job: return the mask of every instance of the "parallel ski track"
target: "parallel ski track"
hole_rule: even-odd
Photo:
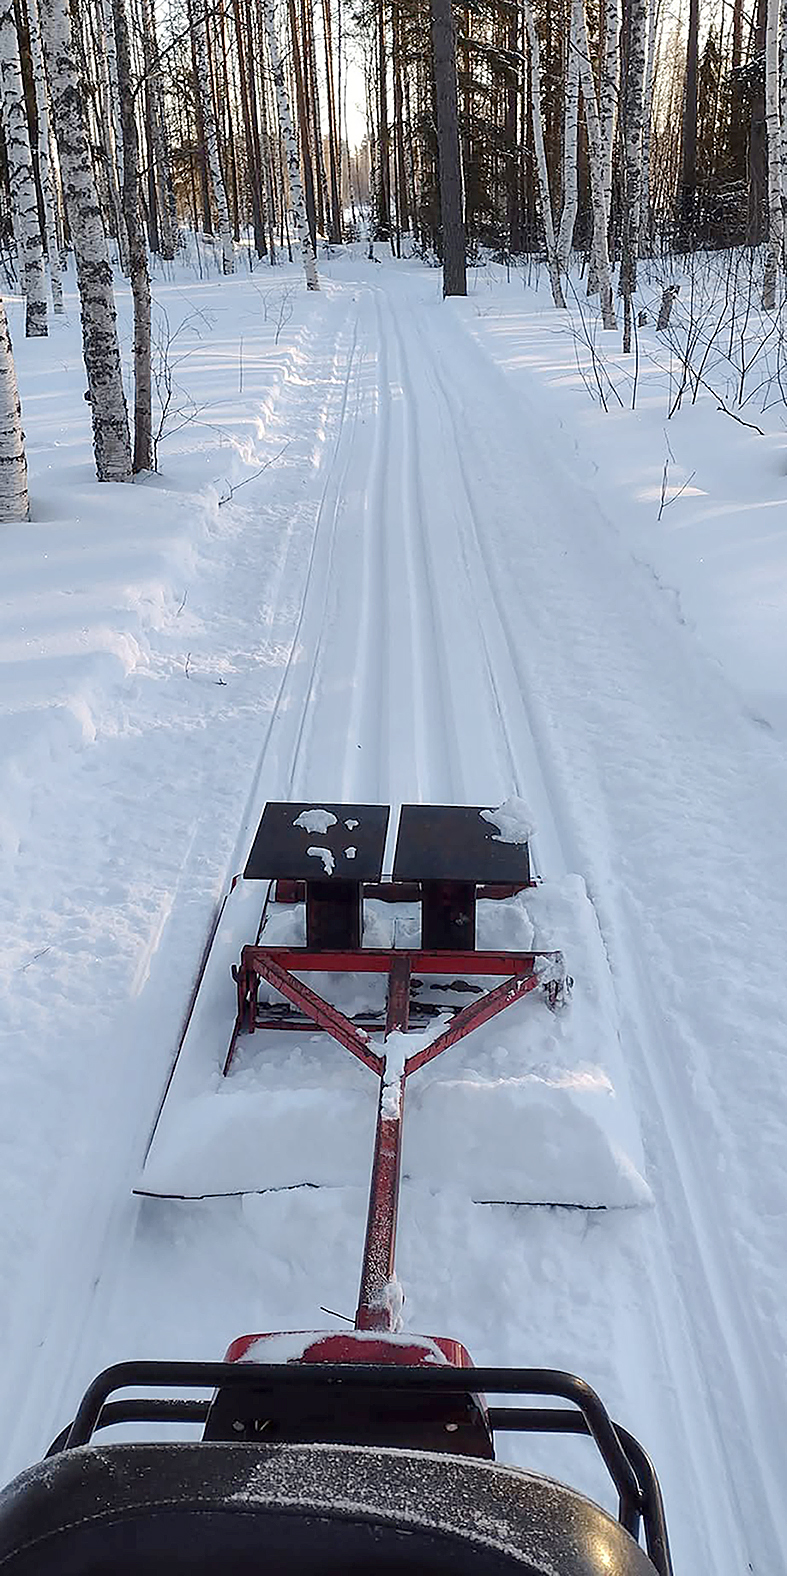
[[[663,1052],[663,1019],[651,983],[653,962],[638,943],[640,923],[634,906],[624,895],[623,912],[614,916],[614,950],[620,999],[637,1002],[637,1020],[627,1038],[630,1056],[636,1057],[638,1078],[651,1092],[650,1111],[658,1113],[660,1148],[659,1173],[662,1229],[656,1234],[648,1277],[655,1327],[642,1337],[656,1340],[665,1354],[667,1370],[687,1392],[679,1413],[689,1459],[706,1462],[718,1476],[717,1512],[726,1503],[727,1514],[716,1520],[710,1507],[696,1507],[704,1522],[709,1570],[728,1563],[731,1545],[738,1546],[742,1569],[754,1569],[746,1556],[754,1546],[767,1551],[769,1573],[785,1570],[780,1508],[784,1498],[768,1453],[763,1460],[760,1441],[779,1439],[785,1425],[756,1344],[747,1338],[750,1323],[740,1280],[720,1228],[711,1185],[698,1166],[689,1125],[693,1094],[685,1071]],[[552,763],[552,749],[510,621],[510,603],[501,590],[494,550],[484,553],[483,512],[475,504],[469,456],[476,474],[483,477],[487,462],[478,442],[477,429],[457,393],[468,362],[458,357],[451,333],[435,334],[431,314],[421,312],[410,340],[444,418],[444,431],[450,438],[466,501],[465,522],[475,584],[485,586],[505,644],[506,663],[513,672],[554,810],[561,820],[561,839],[571,858],[572,837],[564,783]],[[680,1287],[681,1248],[688,1227],[691,1231],[692,1275],[699,1259],[704,1282],[692,1284],[690,1308]],[[685,1313],[681,1340],[676,1337],[675,1307],[682,1302]],[[458,361],[456,381],[449,378],[452,355]],[[557,487],[561,461],[554,455],[554,476]],[[597,907],[603,937],[608,927]]]
[[[512,623],[511,600],[501,583],[479,499],[489,465],[460,392],[467,363],[454,344],[455,328],[439,333],[428,310],[401,318],[382,290],[360,291],[334,358],[335,377],[325,402],[336,436],[325,466],[299,618],[252,779],[229,875],[237,869],[264,801],[271,796],[360,798],[372,794],[396,810],[404,795],[460,802],[472,792],[462,748],[464,698],[451,663],[457,640],[469,639],[439,586],[445,567],[437,561],[429,524],[427,435],[437,427],[448,463],[443,481],[454,500],[458,555],[474,615],[472,642],[483,662],[484,685],[497,736],[497,767],[502,787],[522,793],[537,810],[539,862],[552,873],[581,866],[566,789]],[[746,1313],[731,1257],[719,1233],[708,1183],[699,1172],[692,1149],[685,1081],[660,1052],[659,1009],[648,984],[648,960],[637,945],[638,915],[626,904],[610,916],[599,910],[602,935],[613,923],[615,967],[624,1000],[633,993],[639,1009],[629,1042],[641,1083],[651,1090],[659,1124],[663,1224],[653,1236],[647,1279],[654,1317],[640,1338],[657,1343],[665,1369],[685,1383],[688,1399],[678,1415],[686,1452],[721,1473],[718,1498],[733,1508],[714,1525],[707,1506],[699,1506],[710,1568],[730,1569],[730,1546],[737,1545],[746,1570],[741,1526],[751,1517],[758,1546],[769,1550],[768,1576],[785,1569],[778,1524],[779,1488],[758,1456],[757,1439],[763,1425],[775,1439],[783,1428],[758,1355],[744,1340]],[[78,1349],[56,1335],[54,1361],[45,1362],[33,1395],[44,1430],[61,1421],[70,1398],[68,1372],[86,1367],[103,1299],[84,1287],[81,1310],[68,1306],[69,1325],[84,1330]],[[351,678],[348,714],[338,720],[346,736],[332,787],[319,781],[321,742],[338,727],[330,711],[331,619],[351,594],[358,611],[335,675]],[[128,1245],[129,1215],[125,1196],[107,1214],[101,1277],[106,1285]],[[701,1223],[692,1245],[705,1281],[692,1288],[691,1320],[673,1270],[688,1222]],[[363,513],[350,545],[344,541],[346,486],[365,472]],[[276,577],[284,585],[292,555],[286,542]],[[681,1338],[675,1333],[675,1299],[686,1309]],[[113,1230],[121,1220],[126,1240],[119,1248]],[[363,403],[373,383],[375,412]],[[431,661],[430,684],[422,682]]]
[[[40,1327],[32,1337],[37,1359],[32,1369],[22,1362],[14,1392],[6,1396],[6,1416],[11,1420],[3,1443],[10,1471],[40,1451],[59,1428],[73,1401],[73,1375],[92,1372],[104,1310],[111,1298],[114,1278],[131,1247],[138,1206],[128,1202],[164,1098],[160,1095],[145,1132],[129,1133],[129,1148],[114,1158],[116,1191],[108,1192],[104,1206],[100,1181],[90,1203],[101,1215],[92,1275],[82,1264],[77,1280],[69,1261],[58,1278],[50,1304],[41,1310]],[[317,504],[300,611],[249,786],[246,806],[226,872],[226,888],[247,851],[260,806],[272,794],[281,770],[277,763],[283,751],[288,784],[292,782],[293,764],[322,654],[330,569],[336,542],[337,506],[353,456],[353,438],[359,414],[363,353],[359,341],[359,315],[350,309],[337,341],[321,409],[315,415],[315,427],[335,433]],[[275,606],[276,589],[284,587],[295,556],[294,532],[288,531],[283,544],[268,605]],[[184,1032],[225,899],[218,902],[208,933],[184,1021]],[[285,385],[276,406],[279,417],[293,400],[293,430],[298,432],[302,396]],[[291,719],[299,726],[295,743],[287,746],[280,737],[283,728],[286,733]],[[296,659],[307,644],[312,656],[303,674]],[[59,1243],[52,1242],[52,1258],[57,1264]]]

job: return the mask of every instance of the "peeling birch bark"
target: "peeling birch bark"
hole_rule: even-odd
[[[579,109],[579,63],[574,12],[572,7],[568,48],[564,117],[563,161],[562,172],[563,200],[557,247],[558,262],[563,273],[568,272],[578,205],[578,131]]]
[[[20,405],[10,336],[3,300],[0,296],[0,523],[20,522],[29,519],[29,503],[27,473]]]
[[[135,382],[133,470],[136,474],[153,469],[152,424],[151,324],[151,293],[147,251],[140,209],[139,174],[139,149],[132,78],[129,36],[125,0],[113,0],[113,16],[120,92],[124,179],[123,206],[129,252],[129,270],[134,310],[134,370]]]
[[[198,92],[200,97],[205,140],[205,150],[211,188],[216,209],[224,275],[234,273],[234,251],[226,191],[220,163],[216,118],[209,64],[207,30],[203,0],[190,0],[189,8],[191,16]]]
[[[54,313],[59,316],[64,312],[62,282],[58,239],[57,204],[50,157],[50,123],[47,84],[41,42],[37,0],[26,0],[31,59],[35,89],[38,130],[38,164],[44,212],[47,260]]]
[[[0,83],[2,91],[2,112],[7,155],[9,187],[14,215],[14,228],[19,247],[22,287],[26,297],[26,337],[42,337],[47,335],[47,289],[35,183],[13,0],[0,0]]]
[[[83,349],[92,417],[97,476],[100,481],[128,482],[131,478],[130,439],[117,329],[112,271],[81,108],[82,97],[73,59],[71,25],[68,0],[40,0],[41,34],[50,85],[53,121],[58,144],[65,205],[75,254],[81,306]]]
[[[652,230],[650,204],[650,157],[656,53],[656,40],[661,0],[648,0],[649,8],[647,50],[643,108],[641,198],[639,244],[639,256],[649,254],[652,244]]]
[[[765,311],[775,310],[778,279],[783,259],[784,237],[784,221],[782,175],[782,130],[780,122],[779,54],[780,0],[768,0],[766,30],[765,104],[766,112],[768,172],[768,200],[769,216],[768,239],[763,282],[762,306]]]
[[[531,117],[538,175],[539,201],[546,245],[548,270],[554,306],[565,309],[556,244],[543,130],[541,83],[540,48],[530,0],[524,0],[524,6],[530,61]]]
[[[624,81],[622,85],[622,118],[624,169],[623,246],[618,290],[624,301],[624,323],[623,352],[628,353],[631,347],[632,298],[636,289],[640,224],[642,118],[646,50],[647,0],[627,0],[627,44]]]
[[[572,17],[576,30],[580,77],[588,141],[588,152],[594,225],[593,236],[593,250],[601,302],[603,328],[614,329],[617,325],[614,303],[607,235],[608,215],[605,203],[604,180],[604,157],[594,79],[590,61],[584,0],[572,0]]]
[[[293,219],[297,240],[302,252],[307,289],[318,290],[319,286],[315,254],[308,228],[304,192],[301,177],[298,145],[293,123],[284,75],[284,66],[280,53],[276,25],[274,0],[262,0],[262,10],[276,98],[279,125],[285,152]]]

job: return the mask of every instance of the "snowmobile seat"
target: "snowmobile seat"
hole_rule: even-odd
[[[578,1493],[551,1480],[495,1464],[454,1456],[356,1446],[178,1442],[69,1448],[22,1473],[0,1496],[0,1573],[4,1576],[194,1576],[392,1576],[545,1576],[655,1576],[650,1560],[619,1523]]]

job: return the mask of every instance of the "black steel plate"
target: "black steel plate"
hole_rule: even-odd
[[[404,805],[401,812],[393,873],[396,880],[453,881],[525,884],[529,881],[529,857],[527,844],[513,844],[496,840],[497,828],[481,817],[481,807],[418,805]]]
[[[346,881],[361,882],[378,880],[381,874],[390,808],[382,805],[334,804],[322,801],[304,802],[269,802],[265,808],[244,872],[245,879],[329,880],[331,876]],[[313,830],[294,824],[301,816],[316,811],[326,812],[335,818],[325,831]],[[320,857],[307,853],[310,848],[325,849],[333,855],[333,870],[328,870]],[[355,856],[348,856],[347,849],[355,849]]]

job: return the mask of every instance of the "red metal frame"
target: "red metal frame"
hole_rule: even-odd
[[[544,989],[549,1006],[556,1007],[566,984],[561,953],[535,953],[362,949],[331,951],[248,945],[243,948],[239,966],[234,971],[238,994],[238,1011],[223,1072],[228,1073],[240,1032],[253,1033],[258,1024],[258,987],[262,978],[300,1009],[306,1018],[332,1036],[380,1078],[380,1092],[359,1300],[355,1318],[356,1330],[394,1330],[397,1316],[394,1264],[400,1181],[404,1095],[407,1079],[443,1051],[538,987]],[[387,1058],[370,1047],[368,1034],[298,977],[297,973],[336,972],[387,974],[385,1037],[408,1031],[411,978],[417,974],[502,977],[501,982],[457,1011],[449,1025],[428,1044],[394,1065],[392,1078],[386,1080]],[[549,968],[539,969],[541,959]]]

